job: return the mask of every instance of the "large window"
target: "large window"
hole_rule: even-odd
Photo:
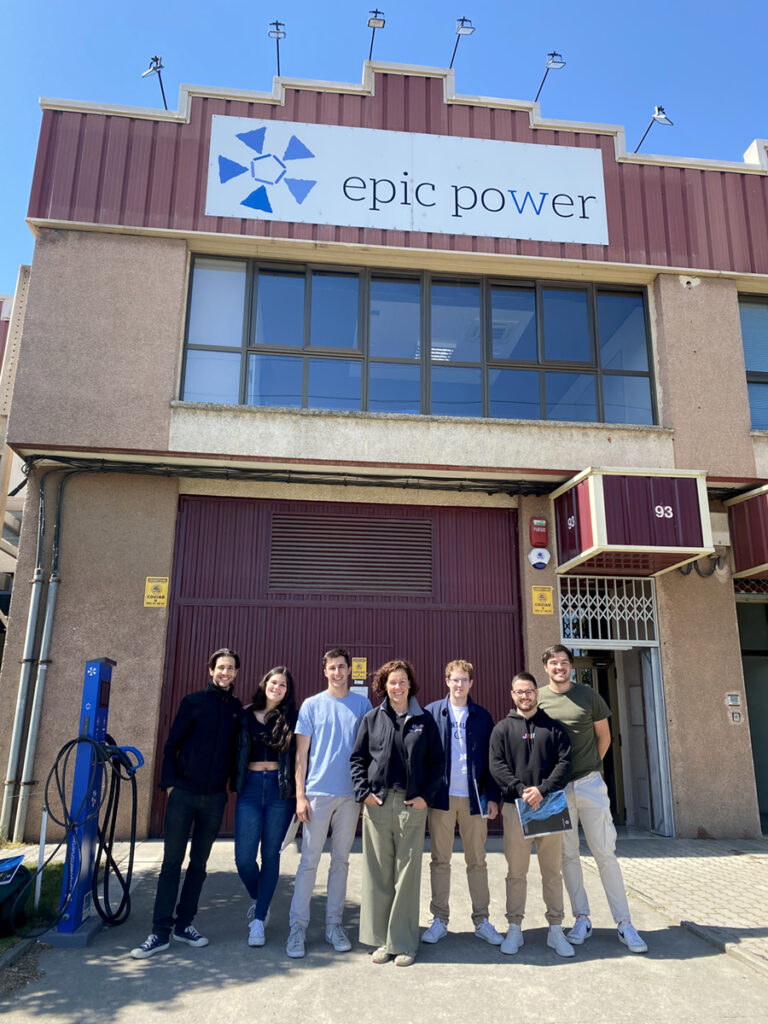
[[[739,301],[742,335],[751,418],[752,429],[768,429],[768,302],[764,299],[741,297]]]
[[[255,261],[198,257],[194,262],[190,292],[183,392],[185,401],[449,416],[643,424],[656,422],[643,291],[545,282],[451,277],[426,273],[398,274],[377,271],[264,264]]]

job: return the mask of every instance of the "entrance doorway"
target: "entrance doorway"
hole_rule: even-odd
[[[768,603],[762,602],[737,602],[737,616],[740,636],[748,718],[749,723],[758,802],[762,833],[768,835],[768,746],[765,741],[768,731]]]

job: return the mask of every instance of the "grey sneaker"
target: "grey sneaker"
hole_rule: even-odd
[[[486,918],[475,927],[474,932],[475,936],[492,945],[501,945],[505,939]]]
[[[567,940],[563,931],[562,926],[558,925],[549,926],[547,937],[547,946],[555,951],[557,955],[567,958],[576,956],[572,944]]]
[[[448,930],[446,924],[440,919],[435,916],[429,926],[421,937],[421,942],[430,944],[434,944],[441,940],[448,934]]]
[[[566,935],[567,941],[573,945],[580,945],[592,935],[592,926],[589,917],[584,915],[579,915],[576,919],[573,925]]]
[[[340,952],[346,952],[352,949],[352,944],[343,928],[339,923],[326,925],[325,938],[326,942],[332,945],[335,951]]]
[[[618,925],[618,937],[621,942],[625,944],[632,953],[646,953],[648,947],[630,921]]]
[[[156,934],[153,933],[139,946],[130,951],[130,956],[137,959],[144,959],[153,956],[154,954],[169,949],[169,937],[162,938]]]
[[[248,945],[251,947],[265,946],[265,937],[264,922],[254,917],[250,922],[249,929]]]
[[[178,925],[174,928],[173,935],[174,940],[182,942],[194,947],[203,947],[209,945],[209,940],[198,932],[192,924],[180,929]]]
[[[298,922],[291,926],[291,928],[286,947],[286,952],[289,957],[294,958],[301,958],[305,956],[305,926]]]
[[[524,937],[520,925],[513,923],[509,925],[507,933],[500,946],[500,951],[505,954],[512,955],[516,954],[524,944]]]

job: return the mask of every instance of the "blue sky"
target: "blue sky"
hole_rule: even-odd
[[[450,62],[458,16],[470,17],[477,31],[460,42],[455,65],[458,92],[531,101],[537,91],[548,51],[558,50],[568,62],[563,70],[550,72],[540,100],[544,117],[624,125],[630,150],[639,142],[656,104],[664,106],[675,127],[653,126],[642,152],[739,161],[754,138],[768,138],[768,110],[763,53],[768,27],[768,4],[763,0],[706,1],[690,4],[649,0],[636,7],[610,0],[552,0],[535,5],[503,0],[466,0],[452,6],[441,0],[380,0],[388,24],[376,34],[374,60],[445,67]],[[275,70],[275,43],[267,37],[268,23],[279,17],[288,33],[281,45],[281,71],[287,76],[359,83],[370,42],[369,3],[340,0],[323,6],[302,0],[222,0],[218,3],[135,0],[125,7],[87,0],[75,4],[38,0],[34,3],[5,5],[0,76],[3,151],[0,170],[0,294],[13,293],[19,265],[32,261],[33,237],[25,220],[40,123],[39,96],[158,108],[162,106],[156,77],[140,78],[152,55],[162,55],[169,108],[176,109],[180,83],[270,91]]]

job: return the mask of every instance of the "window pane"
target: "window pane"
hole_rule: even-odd
[[[543,323],[545,358],[550,361],[592,362],[586,292],[560,289],[544,289],[542,293],[543,311]]]
[[[247,405],[290,407],[302,407],[302,369],[303,361],[300,357],[253,355],[249,357],[248,380],[246,401]]]
[[[648,378],[613,375],[602,375],[604,413],[604,421],[610,423],[641,424],[649,425],[653,423],[650,382]]]
[[[239,400],[239,385],[241,357],[239,353],[214,352],[195,350],[190,350],[187,354],[184,393],[183,400],[193,402],[210,402],[226,404],[237,404]]]
[[[598,295],[598,315],[602,368],[644,371],[648,370],[647,348],[643,297],[639,295],[627,295],[602,293]]]
[[[476,417],[482,416],[482,394],[481,369],[437,366],[432,368],[432,382],[431,411],[433,415]]]
[[[314,346],[354,349],[358,347],[358,307],[359,279],[357,275],[346,275],[317,272],[312,274],[310,344]]]
[[[490,416],[502,418],[540,419],[539,373],[535,371],[498,369],[490,369],[489,374]]]
[[[413,359],[420,359],[420,335],[421,331],[420,314],[420,284],[417,282],[373,279],[370,288],[370,354],[374,356]]]
[[[537,360],[536,309],[535,293],[534,289],[524,289],[493,287],[491,291],[492,321],[492,356],[498,359]]]
[[[258,275],[257,282],[255,343],[261,345],[286,345],[302,347],[303,341],[305,275],[263,271]]]
[[[341,410],[361,410],[361,371],[362,365],[360,361],[312,358],[309,362],[309,378],[308,407]]]
[[[751,416],[751,425],[753,429],[768,429],[768,384],[756,383],[748,383],[748,391]]]
[[[411,365],[380,363],[371,363],[369,375],[369,412],[393,412],[418,414],[421,410],[420,379],[420,365]]]
[[[768,372],[768,303],[741,299],[739,304],[740,309],[741,324],[746,370],[756,372]]]
[[[217,260],[198,260],[194,264],[189,320],[188,344],[209,346],[242,347],[242,341],[246,270],[245,262]]]
[[[476,285],[448,284],[433,284],[431,295],[431,356],[434,361],[479,362],[481,358],[481,335],[480,290]]]
[[[558,372],[545,373],[546,408],[547,419],[554,420],[584,421],[597,422],[595,379],[594,374],[582,374]]]

